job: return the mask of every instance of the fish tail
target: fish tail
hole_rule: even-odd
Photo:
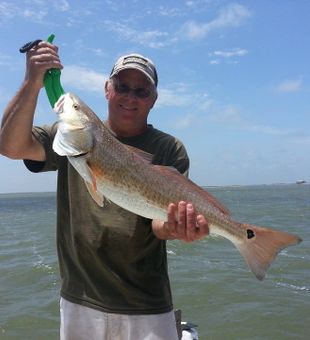
[[[291,234],[266,228],[264,228],[247,224],[240,224],[245,229],[247,237],[245,238],[243,242],[239,242],[235,244],[243,256],[249,267],[254,274],[259,280],[263,280],[270,265],[281,250],[289,246],[299,244],[302,240],[298,236]]]

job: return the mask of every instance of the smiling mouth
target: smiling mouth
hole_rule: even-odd
[[[120,106],[123,110],[130,111],[136,111],[136,108],[134,107],[127,107],[123,105],[120,105]]]

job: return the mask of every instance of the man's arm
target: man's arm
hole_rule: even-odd
[[[46,42],[41,42],[37,47],[30,50],[27,54],[27,61],[25,78],[20,89],[7,106],[4,112],[1,125],[0,136],[0,153],[12,159],[28,159],[41,161],[45,161],[45,152],[43,147],[35,138],[32,134],[33,120],[39,92],[43,85],[44,73],[51,68],[62,68],[61,62],[57,53],[57,47]]]
[[[168,206],[167,218],[166,222],[159,220],[152,220],[152,228],[155,235],[160,239],[171,240],[175,239],[182,240],[186,242],[191,242],[202,238],[208,235],[209,233],[208,223],[203,215],[197,215],[192,204],[181,201],[176,205],[172,203]]]

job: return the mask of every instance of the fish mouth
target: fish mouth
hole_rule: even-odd
[[[55,103],[54,110],[56,113],[60,114],[64,112],[64,105],[65,99],[65,95],[62,95],[59,100]]]

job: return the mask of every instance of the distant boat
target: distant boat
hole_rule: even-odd
[[[298,180],[297,179],[296,184],[303,184],[307,182],[304,180]]]

